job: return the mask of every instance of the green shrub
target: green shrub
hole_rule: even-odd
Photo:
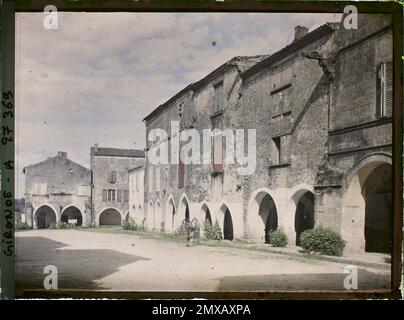
[[[52,228],[52,223],[50,228],[53,229],[68,229],[72,227],[72,226],[65,222],[59,222],[57,223],[55,228]],[[73,226],[74,228],[74,225]]]
[[[57,229],[57,225],[56,224],[52,222],[51,224],[50,222],[49,229]]]
[[[321,254],[326,255],[337,256],[341,256],[343,252],[345,246],[345,242],[340,236],[340,235],[331,229],[322,227],[317,227],[317,228],[304,231],[300,236],[300,240],[301,246],[306,252],[312,252]]]
[[[212,226],[208,219],[207,221],[206,219],[204,226],[204,231],[205,239],[210,240],[222,240],[222,234],[221,229],[217,221],[216,221],[214,225]]]
[[[288,244],[288,240],[286,234],[280,230],[277,230],[273,231],[269,231],[268,235],[269,237],[269,242],[272,246],[277,247],[284,247]]]
[[[24,230],[31,229],[31,227],[26,223],[19,222],[16,226],[16,229],[19,230]]]
[[[122,224],[122,228],[125,230],[135,231],[139,230],[139,228],[135,221],[133,217],[130,217],[128,221],[123,221]]]

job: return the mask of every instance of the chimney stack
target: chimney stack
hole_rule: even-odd
[[[98,152],[98,143],[95,143],[94,148],[94,152]]]
[[[295,27],[295,31],[294,40],[295,41],[299,39],[308,34],[308,29],[307,27],[298,25],[298,26]]]
[[[58,151],[58,157],[63,158],[67,158],[67,153],[62,151]]]

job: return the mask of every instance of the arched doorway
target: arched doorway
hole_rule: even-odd
[[[165,220],[165,232],[166,232],[170,233],[174,231],[176,223],[176,212],[174,202],[172,198],[171,198],[168,203],[166,211]]]
[[[212,225],[212,220],[210,211],[207,205],[205,204],[203,204],[202,209],[201,208],[202,212],[203,224],[205,224],[207,220],[211,227]]]
[[[392,168],[390,164],[384,163],[375,168],[369,175],[361,191],[365,201],[365,251],[369,252],[392,253],[392,234],[393,212],[392,181]]]
[[[35,217],[36,225],[38,229],[46,229],[51,227],[51,226],[56,224],[56,213],[54,209],[47,205],[41,205],[35,212]]]
[[[295,218],[296,245],[299,246],[300,244],[300,236],[303,231],[314,228],[314,194],[309,191],[305,191],[300,197],[299,193],[295,198],[296,205]]]
[[[274,199],[272,197],[268,192],[264,191],[259,191],[255,196],[250,204],[250,226],[255,237],[261,241],[268,243],[269,241],[269,232],[272,231],[277,230],[278,226],[278,217],[277,210]]]
[[[125,222],[129,222],[130,216],[129,210],[125,215]]]
[[[355,252],[367,252],[392,253],[393,202],[392,191],[393,185],[391,164],[385,161],[376,161],[366,161],[359,169],[355,171],[350,181],[345,197],[341,231],[342,237],[347,243],[347,250]]]
[[[99,225],[102,226],[121,226],[122,222],[122,218],[120,213],[117,209],[111,208],[109,208],[102,211],[99,217]]]
[[[76,226],[81,226],[83,221],[83,218],[81,212],[77,207],[73,206],[70,206],[63,209],[61,216],[61,222],[69,224],[73,224]]]
[[[154,217],[153,209],[153,205],[151,201],[150,201],[147,208],[145,221],[144,225],[145,227],[148,231],[152,231],[153,225],[153,215]]]
[[[233,223],[231,214],[229,209],[226,205],[222,205],[220,211],[223,215],[223,239],[226,240],[233,240],[234,236],[233,227]]]
[[[178,213],[179,211],[179,217],[180,221],[177,222],[180,224],[182,224],[185,220],[190,221],[190,213],[188,201],[185,196],[184,198],[183,196],[181,203],[180,202]]]
[[[153,221],[154,221],[153,229],[158,232],[162,232],[164,229],[162,219],[162,213],[161,206],[159,201],[157,201],[155,207],[154,213],[154,217]]]

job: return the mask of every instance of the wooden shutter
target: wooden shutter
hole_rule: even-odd
[[[386,107],[385,116],[387,117],[391,117],[393,113],[393,63],[392,61],[388,61],[387,63],[386,61],[385,72],[385,76],[386,96],[386,104],[385,109]]]
[[[129,202],[129,190],[124,190],[123,197],[123,201],[125,202]]]
[[[213,137],[213,172],[217,173],[218,172],[223,172],[223,136],[221,135],[217,135]]]
[[[122,190],[118,189],[117,192],[117,200],[118,202],[122,202]]]
[[[102,202],[107,202],[107,191],[108,190],[104,189],[102,191]]]
[[[111,174],[111,183],[116,183],[116,180],[117,176],[116,171],[112,171]]]

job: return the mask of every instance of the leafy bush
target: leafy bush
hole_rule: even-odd
[[[87,229],[94,228],[96,227],[95,223],[87,223],[89,224],[85,224],[80,227],[83,229]]]
[[[52,229],[65,229],[74,228],[75,225],[73,224],[69,224],[65,222],[59,222],[57,223],[55,228],[52,227],[52,223],[50,227]]]
[[[133,217],[130,217],[128,221],[123,221],[122,224],[122,228],[125,230],[135,231],[139,230],[139,228],[135,221]]]
[[[269,237],[269,242],[272,246],[277,247],[284,247],[288,244],[288,240],[286,234],[280,230],[277,230],[273,231],[269,231],[268,235]]]
[[[341,256],[343,252],[345,246],[345,242],[340,236],[340,235],[331,229],[322,227],[317,227],[317,228],[304,231],[300,236],[300,242],[303,249],[307,252],[313,252],[325,255],[337,256]]]
[[[26,223],[19,222],[16,226],[16,229],[19,230],[24,230],[31,229],[31,227]]]
[[[206,219],[204,227],[204,231],[205,239],[210,240],[222,240],[222,234],[221,229],[217,221],[216,221],[214,225],[212,226],[208,219],[207,221]]]

